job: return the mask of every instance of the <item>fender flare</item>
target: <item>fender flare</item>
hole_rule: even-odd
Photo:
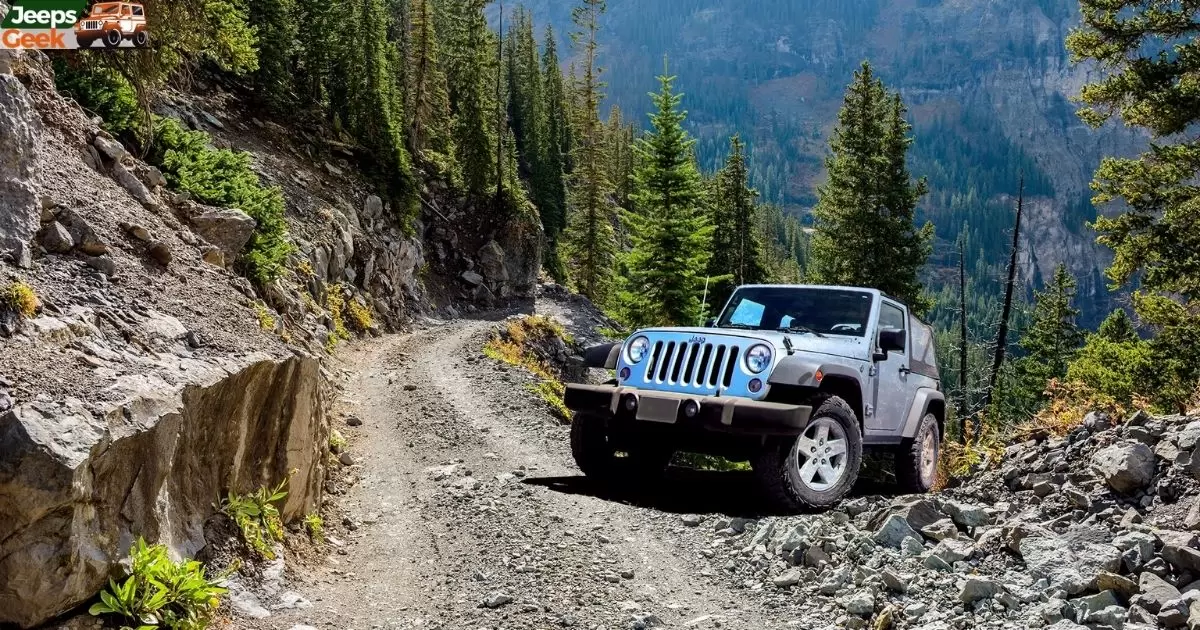
[[[944,438],[945,408],[945,398],[944,393],[933,388],[921,387],[916,393],[901,434],[902,439],[910,439],[914,437],[920,425],[921,421],[933,405],[940,403],[943,410],[942,417],[938,418],[941,437]]]
[[[618,342],[592,346],[584,351],[583,360],[584,366],[590,368],[616,369],[618,360],[623,343]]]
[[[795,385],[818,388],[821,383],[814,377],[818,370],[825,376],[833,375],[851,378],[862,387],[861,374],[852,368],[844,365],[817,362],[800,359],[794,359],[784,358],[775,368],[768,379],[768,384]]]

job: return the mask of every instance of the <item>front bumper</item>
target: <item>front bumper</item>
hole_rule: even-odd
[[[572,411],[608,412],[614,419],[674,425],[683,428],[740,434],[793,436],[800,434],[808,424],[812,411],[811,406],[755,401],[737,397],[700,396],[608,385],[567,384],[564,403]],[[689,417],[686,412],[689,402],[694,403],[695,414]],[[627,408],[627,401],[633,399],[636,408],[632,411]]]

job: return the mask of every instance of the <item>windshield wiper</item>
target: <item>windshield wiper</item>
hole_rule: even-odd
[[[825,335],[809,327],[797,324],[793,324],[785,327],[778,328],[777,331],[782,332],[794,332],[809,333],[819,337],[825,337]]]
[[[722,325],[718,326],[718,328],[730,329],[753,330],[759,330],[761,329],[757,326],[741,323],[727,323]]]

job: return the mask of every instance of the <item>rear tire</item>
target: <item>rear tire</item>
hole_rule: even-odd
[[[915,494],[925,493],[931,490],[936,480],[938,459],[940,454],[940,432],[935,414],[929,413],[924,416],[911,443],[905,443],[895,455],[895,471],[898,485],[903,492]]]
[[[146,48],[149,44],[149,37],[147,32],[143,30],[135,33],[132,39],[134,46],[138,48]]]
[[[849,405],[840,397],[832,396],[814,402],[815,409],[803,434],[795,438],[781,438],[770,440],[752,460],[752,467],[767,501],[776,509],[787,512],[793,512],[808,508],[825,508],[842,499],[853,487],[857,479],[862,459],[862,441],[858,420]]]

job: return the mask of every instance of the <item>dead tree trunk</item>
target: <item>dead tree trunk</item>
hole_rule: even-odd
[[[981,407],[982,410],[990,404],[999,372],[1005,357],[1010,315],[1015,284],[1017,260],[1021,220],[1023,211],[1023,190],[1024,184],[1023,175],[1020,180],[1017,210],[1015,220],[1005,293],[1000,322],[998,327],[993,364],[990,372],[988,384]]]
[[[965,271],[965,233],[959,238],[959,258],[960,338],[959,359],[960,363],[959,374],[959,421],[960,443],[966,444],[966,423],[969,410],[968,369],[968,358],[967,317]]]

